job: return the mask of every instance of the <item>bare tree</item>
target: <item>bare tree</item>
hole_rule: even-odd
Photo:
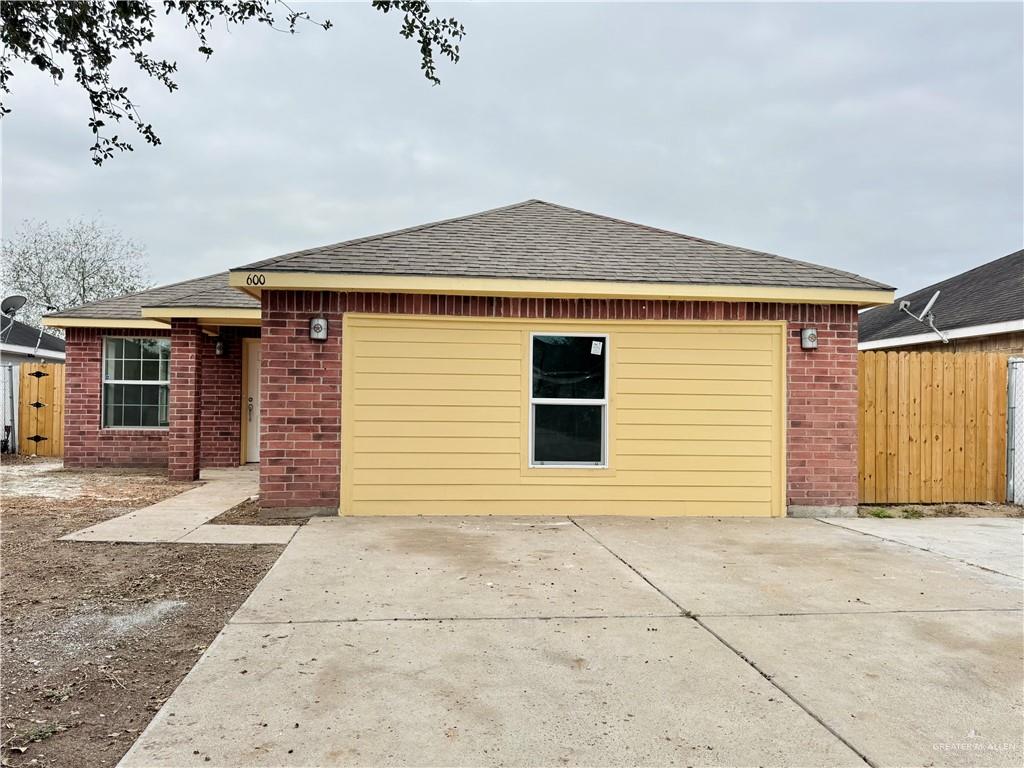
[[[96,220],[70,220],[59,227],[44,221],[26,220],[15,234],[0,245],[0,285],[5,296],[14,293],[25,295],[29,301],[18,314],[18,320],[35,325],[50,307],[61,310],[89,302],[143,290],[151,286],[148,267],[142,247],[115,229]]]

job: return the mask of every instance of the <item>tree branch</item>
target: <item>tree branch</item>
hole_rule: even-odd
[[[0,58],[0,93],[11,94],[14,61],[23,61],[48,74],[55,83],[63,82],[66,69],[56,59],[67,56],[72,65],[75,82],[87,93],[91,109],[87,124],[96,139],[90,150],[94,164],[100,165],[117,151],[133,151],[132,145],[124,139],[106,134],[107,121],[127,120],[147,143],[158,146],[161,142],[152,125],[146,123],[124,86],[112,84],[110,68],[118,53],[127,53],[140,71],[163,84],[171,93],[179,88],[173,78],[178,63],[151,57],[146,49],[155,39],[154,20],[161,5],[165,16],[174,16],[196,35],[198,52],[208,58],[214,53],[206,35],[219,17],[227,28],[253,23],[287,34],[295,34],[300,21],[328,30],[334,26],[330,20],[315,21],[308,12],[295,10],[284,0],[163,0],[159,7],[141,0],[86,2],[46,2],[42,0],[19,2],[0,2],[0,39],[4,45]],[[423,75],[435,85],[439,84],[434,52],[454,63],[459,60],[459,44],[466,31],[456,19],[435,17],[427,3],[420,0],[372,0],[372,6],[385,15],[393,10],[403,15],[399,34],[418,43]],[[273,8],[278,5],[284,9],[285,28],[277,25]],[[0,118],[11,110],[0,101]]]

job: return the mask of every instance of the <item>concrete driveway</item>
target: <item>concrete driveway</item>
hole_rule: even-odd
[[[305,526],[125,757],[123,766],[240,765],[533,765],[1016,766],[1022,763],[1022,622],[1021,521],[918,521],[880,521],[872,530],[811,520],[403,518],[318,519]]]

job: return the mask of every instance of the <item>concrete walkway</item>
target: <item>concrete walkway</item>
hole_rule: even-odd
[[[98,542],[257,544],[287,544],[299,527],[294,526],[205,525],[212,519],[258,493],[258,475],[255,467],[202,470],[203,485],[160,502],[64,536],[61,540]]]
[[[121,766],[532,766],[536,765],[1015,766],[1022,765],[1022,581],[890,539],[810,520],[579,518],[323,518],[306,524],[123,759]],[[988,535],[996,548],[1020,539],[1020,529],[1001,525],[979,534],[968,528],[965,538]]]

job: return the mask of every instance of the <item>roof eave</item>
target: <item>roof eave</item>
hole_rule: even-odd
[[[43,326],[59,328],[72,328],[83,327],[87,328],[130,329],[147,329],[166,330],[170,327],[168,323],[150,319],[136,318],[125,318],[66,316],[43,316],[41,321]]]
[[[432,294],[543,298],[594,298],[826,304],[852,304],[862,307],[892,304],[895,291],[869,287],[861,289],[748,285],[702,284],[490,278],[327,273],[321,272],[259,270],[255,271],[230,271],[228,284],[256,295],[263,290],[325,290],[355,292],[416,293]]]
[[[60,351],[43,348],[37,348],[33,346],[14,344],[4,342],[0,344],[0,360],[5,356],[16,355],[31,357],[37,357],[43,359],[60,360],[64,360],[66,355],[65,351]]]

